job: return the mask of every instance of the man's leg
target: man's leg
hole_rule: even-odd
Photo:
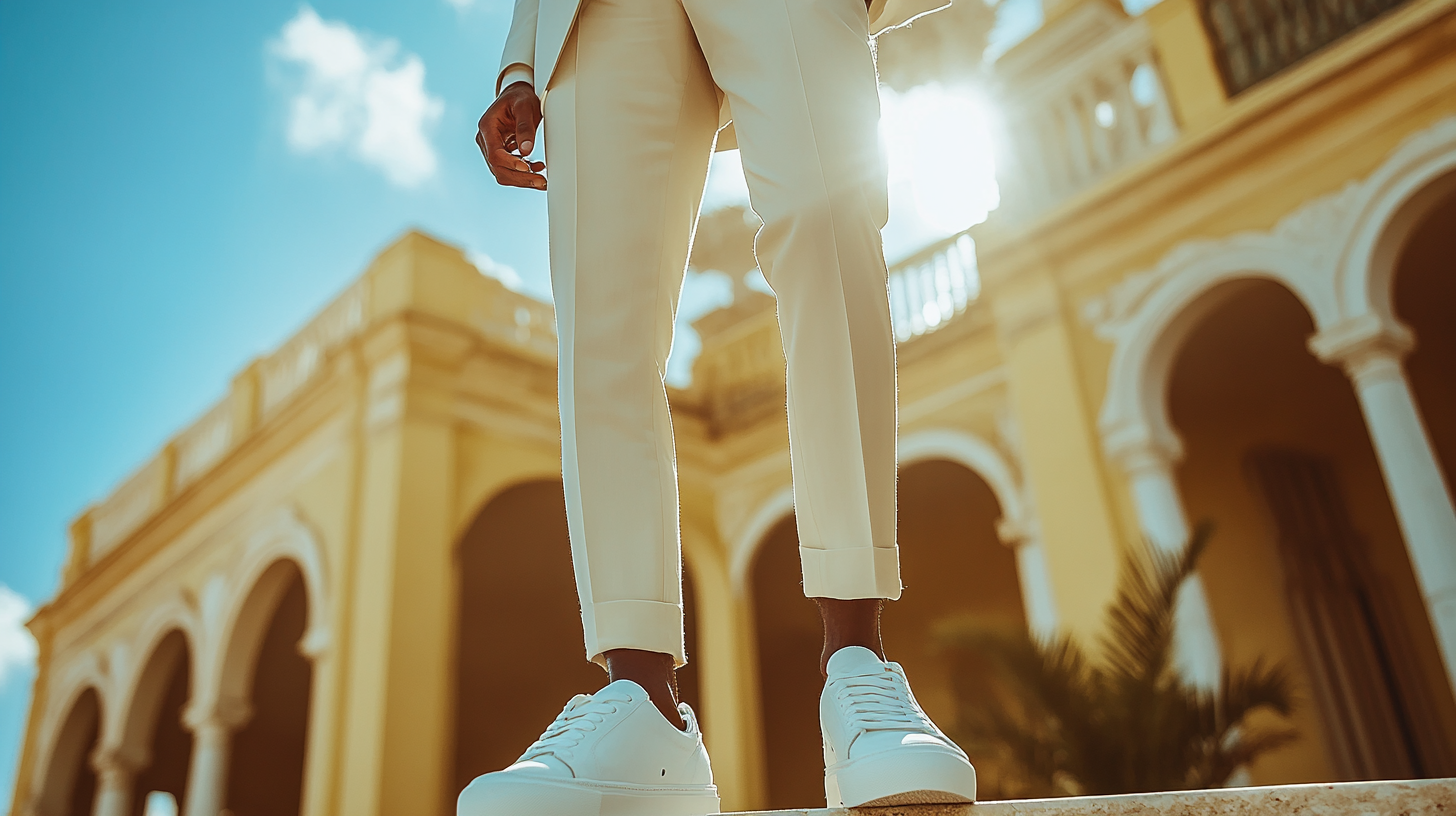
[[[474,779],[457,800],[458,816],[653,814],[660,816],[700,816],[718,811],[719,803],[700,729],[689,708],[675,706],[672,668],[684,661],[676,476],[671,426],[662,374],[670,347],[673,319],[717,122],[716,92],[678,0],[591,0],[585,3],[544,99],[553,290],[560,341],[558,361],[565,492],[575,573],[579,589],[588,658],[608,667],[612,682],[592,695],[575,697],[514,765]]]
[[[728,94],[754,209],[764,222],[755,246],[763,272],[775,291],[788,368],[787,401],[796,511],[806,596],[833,599],[898,598],[900,591],[896,545],[896,393],[894,349],[880,232],[888,213],[885,171],[879,149],[877,84],[863,0],[687,0],[687,7],[717,84]]]
[[[884,662],[877,619],[884,600],[900,596],[896,535],[896,395],[894,346],[880,233],[888,215],[886,179],[878,141],[878,93],[864,0],[684,0],[714,78],[729,97],[753,206],[764,222],[756,243],[757,258],[776,293],[786,359],[790,447],[805,593],[818,601],[825,625],[820,721],[824,739],[826,799],[831,806],[866,806],[975,800],[975,773],[964,753],[924,715],[898,665]]]
[[[558,362],[565,496],[588,658],[607,666],[613,680],[629,678],[645,687],[669,721],[679,722],[672,680],[674,666],[684,663],[678,506],[673,435],[663,376],[672,338],[673,320],[717,122],[717,94],[678,0],[592,0],[584,5],[544,102],[553,288],[560,341]]]

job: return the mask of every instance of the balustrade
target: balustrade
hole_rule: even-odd
[[[980,283],[972,239],[963,233],[934,245],[891,269],[889,279],[891,313],[896,341],[902,342],[934,330],[965,310],[979,295]]]
[[[1004,148],[998,157],[1003,217],[1026,218],[1048,209],[1112,173],[1147,156],[1174,139],[1178,133],[1146,23],[1140,19],[1108,20],[1100,17],[1087,23],[1102,30],[1103,36],[1071,39],[1071,35],[1052,32],[1045,46],[1049,53],[1026,57],[1001,69],[1001,103],[1005,128],[1000,141]]]

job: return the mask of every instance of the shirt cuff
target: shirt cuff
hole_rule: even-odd
[[[534,88],[534,73],[532,67],[523,63],[513,63],[502,70],[497,83],[497,95],[503,89],[517,82],[523,81],[529,84]]]

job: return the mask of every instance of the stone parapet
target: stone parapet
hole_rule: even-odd
[[[917,805],[857,809],[831,808],[779,811],[771,813],[816,816],[950,816],[1341,816],[1415,816],[1419,814],[1456,814],[1456,779],[1392,781],[1276,786],[1126,795],[983,802],[973,805]],[[734,816],[760,816],[746,813]]]

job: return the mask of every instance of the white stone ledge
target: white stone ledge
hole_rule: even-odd
[[[983,802],[975,805],[915,805],[851,810],[822,808],[773,812],[809,816],[846,816],[851,813],[878,816],[1194,816],[1426,816],[1456,816],[1456,779],[1277,786],[1093,797]]]

